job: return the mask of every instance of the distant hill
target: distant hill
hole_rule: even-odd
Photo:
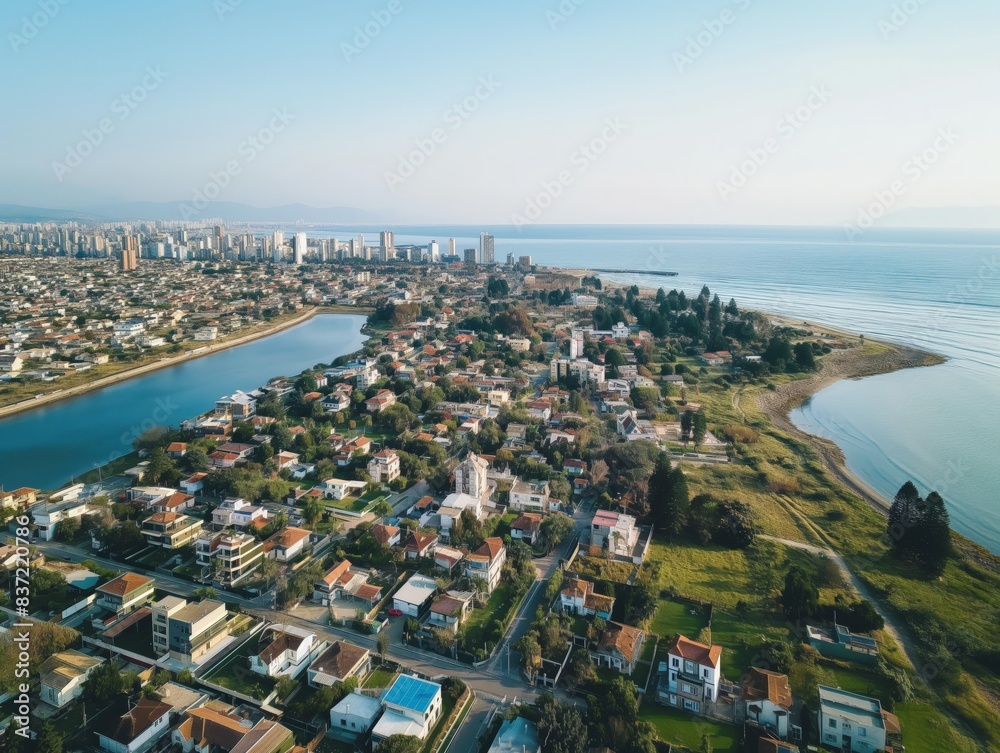
[[[379,221],[378,216],[365,210],[348,207],[333,207],[319,208],[297,203],[269,208],[260,208],[233,202],[212,202],[199,211],[189,202],[125,202],[121,203],[109,203],[66,210],[0,204],[0,221],[17,222],[33,222],[59,220],[122,221],[156,220],[167,221],[194,220],[220,218],[227,221],[254,223],[365,224]]]
[[[981,207],[951,207],[907,208],[888,214],[881,222],[882,226],[928,228],[1000,228],[1000,206],[983,206]]]

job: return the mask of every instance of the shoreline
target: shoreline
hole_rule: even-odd
[[[67,399],[76,397],[169,367],[178,365],[199,358],[212,355],[274,335],[306,322],[318,315],[355,315],[364,316],[371,311],[366,308],[360,308],[356,311],[331,310],[339,307],[314,306],[303,314],[258,331],[249,333],[216,343],[209,342],[203,347],[173,356],[162,358],[154,362],[105,376],[80,385],[43,394],[39,397],[0,407],[0,419],[17,415]]]

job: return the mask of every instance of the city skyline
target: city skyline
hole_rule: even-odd
[[[24,111],[1,126],[4,138],[19,145],[2,158],[6,183],[1,202],[59,209],[125,201],[176,202],[178,220],[203,198],[260,206],[356,207],[381,222],[539,223],[792,224],[845,225],[873,207],[882,215],[920,207],[977,207],[1000,204],[989,166],[997,157],[991,29],[999,10],[972,0],[955,5],[849,2],[819,9],[739,0],[710,7],[669,9],[647,1],[614,8],[586,2],[508,3],[501,8],[470,8],[453,1],[415,12],[402,0],[339,8],[309,2],[290,10],[225,1],[176,3],[169,9],[111,2],[85,12],[66,2],[47,14],[37,2],[14,2],[5,15],[10,96]],[[294,33],[299,41],[276,55],[247,55],[246,43],[276,32]],[[398,49],[413,39],[440,40],[428,54],[399,56]],[[113,29],[115,45],[94,44]]]

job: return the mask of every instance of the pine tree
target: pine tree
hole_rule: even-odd
[[[656,458],[654,472],[649,478],[648,491],[648,496],[651,513],[657,528],[668,533],[668,536],[672,535],[668,508],[671,494],[671,466],[668,453],[662,453]]]
[[[680,533],[687,521],[690,506],[689,493],[685,475],[679,467],[670,472],[670,489],[664,513],[664,521],[667,527],[668,536],[672,542],[674,535]]]
[[[950,517],[942,497],[937,492],[933,492],[926,498],[926,509],[919,523],[912,529],[922,569],[928,576],[937,577],[943,574],[948,559],[952,552],[950,521]]]
[[[889,512],[887,531],[891,541],[891,548],[894,555],[903,558],[908,558],[916,549],[913,532],[914,527],[917,523],[922,511],[922,502],[918,490],[911,481],[907,481],[896,494]]]

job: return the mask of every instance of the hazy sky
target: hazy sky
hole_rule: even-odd
[[[996,44],[1000,5],[988,0],[724,0],[713,2],[682,0],[374,0],[174,0],[163,2],[56,0],[7,0],[2,5],[4,116],[0,122],[0,202],[67,208],[105,200],[187,201],[208,184],[218,199],[267,206],[296,202],[359,207],[396,221],[505,223],[537,201],[540,222],[843,224],[878,193],[895,207],[1000,204],[1000,58]],[[926,163],[910,161],[927,150]]]

